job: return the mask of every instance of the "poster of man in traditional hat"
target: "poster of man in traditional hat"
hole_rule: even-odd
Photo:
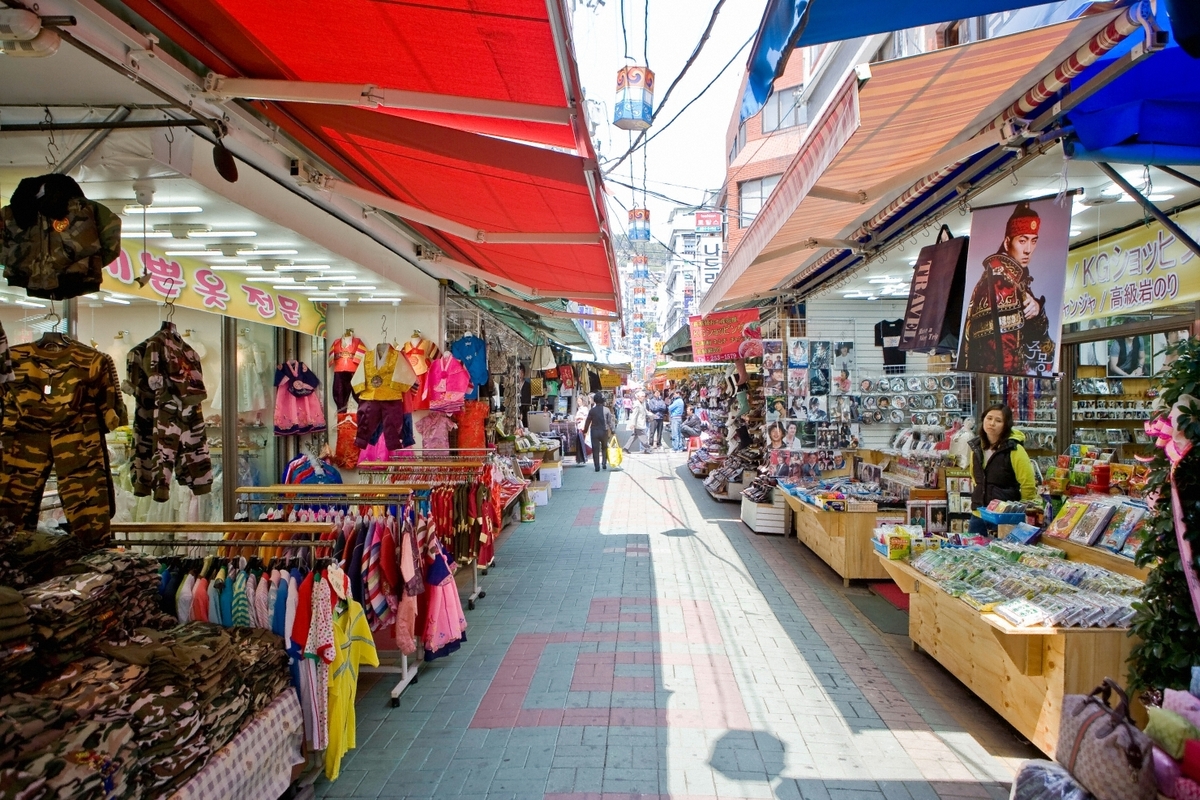
[[[1061,312],[1070,224],[1071,196],[1067,195],[1061,203],[1054,198],[977,209],[973,212],[966,285],[973,287],[964,306],[957,368],[969,372],[1034,376],[1050,376],[1058,371]]]

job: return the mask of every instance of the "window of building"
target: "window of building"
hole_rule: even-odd
[[[800,101],[803,90],[803,85],[797,85],[774,91],[768,98],[762,110],[762,130],[764,134],[806,123],[805,106]]]
[[[696,244],[697,236],[693,234],[684,234],[682,237],[682,252],[689,255],[694,254],[696,250]]]
[[[749,227],[779,182],[781,175],[775,175],[739,183],[739,227]]]
[[[745,123],[740,124],[729,154],[729,163],[732,163],[739,153],[744,147],[746,143],[746,136]]]

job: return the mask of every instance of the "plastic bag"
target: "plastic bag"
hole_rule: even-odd
[[[609,468],[616,468],[620,467],[623,459],[623,451],[616,436],[611,436],[607,444],[608,464]]]
[[[1064,767],[1049,761],[1034,760],[1023,763],[1012,784],[1009,800],[1093,800],[1093,796],[1077,782]]]

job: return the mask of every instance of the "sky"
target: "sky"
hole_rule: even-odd
[[[657,114],[662,96],[677,77],[702,34],[717,0],[573,0],[573,35],[581,81],[589,104],[589,121],[595,125],[601,163],[625,153],[631,142],[630,133],[612,125],[616,75],[621,66],[642,64],[644,44],[648,38],[648,62],[655,75],[654,109]],[[724,180],[726,163],[725,133],[736,104],[749,50],[746,45],[712,87],[645,149],[646,190],[666,195],[685,204],[697,204],[705,189],[719,189]],[[767,0],[726,0],[703,51],[677,87],[647,135],[658,131],[691,100],[695,98],[757,30]],[[627,210],[633,202],[633,190],[614,182],[630,183],[631,160],[640,201],[643,172],[643,152],[639,150],[606,178],[614,233],[627,232]],[[674,203],[649,196],[652,235],[666,243],[672,229],[667,220]],[[621,23],[623,2],[630,59],[626,60]],[[648,37],[644,20],[649,3]]]

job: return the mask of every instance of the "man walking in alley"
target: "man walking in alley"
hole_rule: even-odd
[[[623,448],[627,454],[631,452],[630,448],[635,441],[640,442],[642,453],[649,452],[649,441],[647,435],[647,420],[648,412],[646,406],[644,393],[639,391],[634,400],[628,418],[631,432]]]
[[[671,428],[671,439],[673,451],[678,452],[683,451],[683,443],[681,426],[685,405],[683,400],[679,392],[675,392],[671,403],[668,408]]]

